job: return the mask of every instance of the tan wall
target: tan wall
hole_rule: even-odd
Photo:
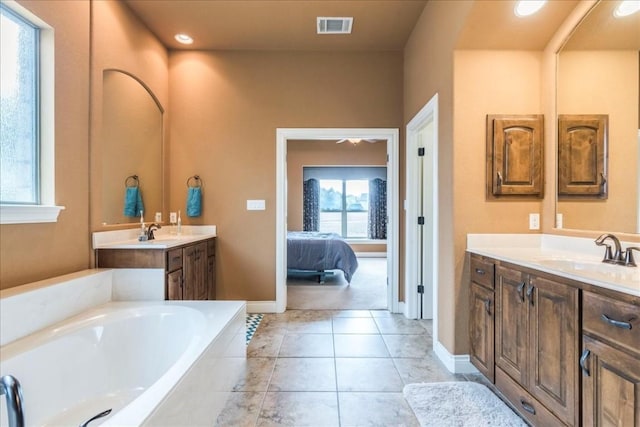
[[[638,210],[638,149],[637,144],[638,122],[638,51],[569,51],[561,53],[558,71],[558,114],[609,114],[608,145],[608,200],[562,200],[558,202],[558,212],[563,214],[564,227],[571,229],[604,230],[611,228],[631,233],[636,231]]]
[[[275,297],[276,128],[311,127],[379,127],[400,128],[402,123],[402,52],[344,53],[238,52],[184,52],[170,53],[171,143],[171,164],[170,209],[184,209],[187,177],[197,173],[203,179],[203,216],[198,218],[183,218],[185,224],[214,224],[218,225],[217,269],[218,291],[221,299],[244,299],[256,301],[274,301]],[[266,199],[266,211],[246,211],[246,199]]]
[[[461,292],[460,277],[455,274],[460,255],[454,249],[453,195],[454,191],[453,172],[454,159],[453,96],[453,53],[458,35],[472,6],[471,1],[429,1],[426,6],[405,48],[404,60],[404,122],[408,123],[413,117],[434,95],[438,94],[439,105],[438,120],[439,141],[438,156],[439,169],[438,184],[439,189],[438,212],[440,220],[439,235],[439,296],[438,300],[439,320],[438,336],[443,345],[451,352],[458,354],[463,353],[466,346],[466,337],[463,336],[467,323],[460,320],[460,315],[466,318],[468,305],[464,297],[467,291]]]
[[[109,147],[102,142],[103,130],[102,124],[103,90],[103,70],[108,69],[116,69],[131,74],[144,83],[164,110],[163,119],[165,137],[168,129],[168,100],[169,94],[168,81],[168,57],[167,50],[157,39],[121,1],[101,0],[91,2],[92,28],[92,44],[91,73],[92,77],[91,98],[91,225],[92,231],[108,229],[102,225],[104,220],[102,204],[104,199],[103,172],[109,174],[113,168],[103,171],[103,157],[114,158],[105,152]],[[113,171],[112,181],[118,181],[122,195],[115,195],[116,200],[124,200],[124,182],[120,173]],[[161,182],[155,183],[145,182],[144,186],[149,187],[156,183],[166,200],[166,186]],[[151,222],[153,213],[145,212],[145,219]],[[168,173],[163,176],[168,180]],[[168,215],[165,210],[164,219]],[[153,204],[149,198],[149,205]]]
[[[0,225],[0,289],[7,288],[87,268],[90,262],[89,254],[90,246],[88,218],[89,192],[88,138],[89,132],[89,33],[90,17],[88,1],[36,1],[20,0],[18,3],[37,15],[55,29],[55,204],[67,207],[61,212],[57,223]]]
[[[303,192],[303,166],[386,166],[387,147],[385,142],[373,143],[362,142],[356,145],[348,143],[337,144],[333,141],[319,141],[288,141],[287,148],[287,200],[288,204],[287,211],[288,230],[302,230]],[[356,252],[386,252],[386,245],[374,244],[359,245],[351,244]]]
[[[456,309],[455,354],[468,353],[468,273],[465,269],[466,234],[471,233],[536,233],[528,229],[528,213],[542,213],[542,203],[539,199],[486,201],[486,114],[540,114],[542,110],[540,97],[542,52],[536,51],[456,51],[454,55],[454,142],[454,219],[455,225],[454,244],[458,300]],[[553,147],[553,141],[544,144]]]

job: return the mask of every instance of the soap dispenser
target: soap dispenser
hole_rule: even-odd
[[[138,239],[140,241],[146,241],[147,239],[146,229],[144,221],[143,212],[141,209],[140,214],[140,222],[141,226],[140,233]]]

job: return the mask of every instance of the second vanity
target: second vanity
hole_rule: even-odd
[[[604,249],[595,245],[592,239],[545,235],[469,235],[467,243],[470,280],[470,354],[472,363],[486,376],[528,422],[536,426],[570,425],[597,426],[603,425],[640,426],[640,268],[601,263]]]
[[[165,300],[216,300],[215,248],[216,226],[184,226],[180,235],[163,228],[155,232],[155,239],[144,241],[137,240],[138,230],[124,230],[94,233],[93,238],[97,268],[118,268],[157,269],[162,271]]]

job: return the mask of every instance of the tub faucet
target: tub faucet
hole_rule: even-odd
[[[23,402],[21,386],[18,380],[11,375],[5,375],[0,378],[0,395],[4,394],[6,398],[8,418],[8,423],[9,427],[25,427],[24,418],[24,414],[22,406],[22,400]]]
[[[612,234],[607,233],[600,236],[595,240],[596,245],[601,246],[606,246],[605,254],[602,262],[608,263],[619,264],[624,264],[624,257],[622,253],[621,245],[619,239]],[[615,247],[615,253],[612,254],[611,250],[611,246],[604,243],[608,238],[614,243]]]
[[[147,240],[155,240],[154,231],[161,228],[161,226],[160,225],[156,223],[151,223],[147,229]]]

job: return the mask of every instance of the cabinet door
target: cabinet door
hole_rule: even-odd
[[[496,197],[508,195],[523,195],[541,197],[543,192],[542,177],[542,152],[544,132],[542,115],[505,116],[499,115],[488,115],[487,120],[487,150],[489,163],[487,172],[493,175],[487,179],[489,197]]]
[[[583,413],[582,422],[585,427],[597,426],[602,427],[640,427],[640,359],[633,357],[628,354],[587,336],[583,336],[583,356],[581,363],[583,367],[582,382]]]
[[[184,287],[184,300],[205,300],[207,297],[207,281],[206,274],[207,270],[206,247],[206,243],[195,244],[184,248],[183,251],[184,266],[183,264],[185,282]]]
[[[167,287],[166,298],[169,300],[183,300],[183,288],[182,273],[182,269],[180,269],[167,274]]]
[[[215,256],[209,256],[208,259],[207,277],[208,289],[208,300],[216,300],[216,281],[215,260]]]
[[[579,349],[579,333],[578,290],[562,283],[532,276],[526,289],[526,302],[529,306],[530,331],[529,378],[529,392],[568,425],[579,425],[578,355]]]
[[[471,349],[470,354],[471,361],[478,370],[489,379],[494,382],[494,296],[494,292],[487,289],[471,281],[470,318],[470,345]]]
[[[528,322],[528,304],[525,299],[525,295],[527,282],[525,274],[520,271],[500,266],[496,266],[496,283],[495,354],[496,364],[524,387],[528,386],[527,363],[527,350],[529,333]]]

